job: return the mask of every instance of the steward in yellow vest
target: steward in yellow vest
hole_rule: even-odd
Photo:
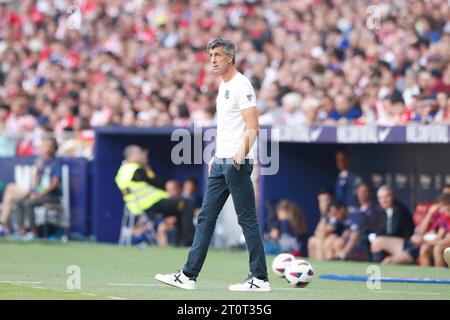
[[[183,246],[190,246],[194,235],[193,214],[195,204],[191,201],[182,197],[170,198],[169,194],[165,191],[165,182],[157,177],[148,164],[148,152],[142,148],[136,145],[130,145],[125,148],[124,154],[125,160],[122,164],[115,178],[116,183],[122,193],[125,204],[130,213],[134,215],[146,214],[152,219],[157,213],[162,214],[166,216],[177,216],[177,244]]]

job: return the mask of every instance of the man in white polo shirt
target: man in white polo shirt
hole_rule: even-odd
[[[187,261],[182,270],[169,274],[158,274],[154,277],[164,283],[185,289],[196,289],[196,279],[203,265],[214,230],[218,216],[230,194],[231,194],[238,218],[238,223],[242,227],[249,254],[250,273],[243,282],[229,286],[230,291],[271,291],[268,280],[266,262],[262,239],[257,221],[253,186],[250,176],[253,169],[254,145],[259,132],[258,116],[255,92],[249,80],[235,69],[236,51],[234,43],[228,39],[218,38],[209,43],[207,48],[214,72],[220,74],[223,80],[220,84],[217,99],[217,125],[216,154],[209,166],[209,174],[206,192],[200,212],[193,243],[190,249]]]

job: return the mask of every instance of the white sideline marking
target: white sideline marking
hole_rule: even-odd
[[[97,294],[89,293],[81,292],[81,294],[89,296],[97,296]]]
[[[394,294],[417,295],[439,295],[439,293],[420,292],[402,292],[384,291],[378,291],[374,290],[373,292],[377,293],[390,294]]]
[[[32,288],[39,289],[48,289],[43,287],[38,286],[32,286]]]
[[[127,298],[119,297],[111,296],[106,297],[111,299],[118,300],[127,300]]]
[[[0,283],[4,283],[19,284],[39,284],[42,282],[30,281],[0,281]]]
[[[119,283],[110,283],[109,286],[134,286],[151,287],[167,287],[167,285],[161,284],[137,284]]]

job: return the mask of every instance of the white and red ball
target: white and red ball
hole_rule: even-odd
[[[273,261],[272,266],[272,271],[278,276],[282,278],[286,277],[285,276],[285,271],[286,267],[292,263],[294,260],[295,262],[295,258],[293,255],[286,253],[282,253],[275,257]]]
[[[285,277],[289,284],[294,287],[298,288],[302,288],[307,286],[313,279],[314,271],[310,263],[305,260],[298,259],[294,261],[286,267],[285,272]]]

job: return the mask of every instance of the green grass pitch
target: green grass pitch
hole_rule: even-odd
[[[243,299],[348,299],[413,299],[417,300],[430,299],[450,299],[450,284],[440,284],[381,283],[381,290],[369,290],[364,282],[349,282],[318,279],[321,274],[340,274],[367,275],[368,263],[346,262],[328,262],[310,261],[315,270],[315,278],[307,288],[299,289],[289,287],[285,280],[278,278],[269,271],[271,284],[273,291],[268,293],[237,293],[227,291],[228,285],[242,280],[248,272],[248,260],[246,252],[210,249],[202,272],[197,282],[197,291],[187,291],[163,285],[153,278],[156,272],[174,272],[183,265],[188,249],[150,247],[146,250],[141,250],[137,247],[123,247],[101,244],[71,242],[67,243],[49,242],[23,243],[4,241],[0,242],[0,299],[175,299],[179,300],[196,299],[236,300]],[[415,266],[381,266],[381,276],[419,277],[434,278],[450,278],[450,270],[443,268],[423,268]],[[81,282],[81,289],[77,291],[69,290],[66,285],[69,275],[66,269],[71,265],[80,266]],[[274,257],[269,255],[267,260],[269,269]]]

